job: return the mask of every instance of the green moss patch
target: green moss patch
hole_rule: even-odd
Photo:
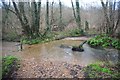
[[[2,77],[4,78],[11,77],[12,73],[16,70],[17,70],[19,66],[18,61],[19,61],[16,57],[12,56],[5,56],[7,57],[3,57],[2,60]]]
[[[120,78],[119,66],[117,65],[113,65],[115,66],[108,64],[91,64],[89,65],[82,70],[85,72],[85,75],[86,73],[85,77],[90,78]]]

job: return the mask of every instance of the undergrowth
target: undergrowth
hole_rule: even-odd
[[[33,39],[22,38],[21,41],[21,43],[26,44],[31,44],[29,45],[35,44],[49,42],[54,40],[58,40],[66,37],[71,37],[69,36],[73,37],[76,36],[74,37],[79,36],[80,36],[84,35],[84,31],[82,30],[76,29],[71,30],[66,32],[57,32],[59,33],[55,32],[47,34],[44,36],[43,36]]]
[[[86,73],[84,74],[88,74],[84,77],[91,78],[120,78],[119,66],[117,65],[112,65],[105,63],[103,64],[91,64],[84,68],[83,71]]]
[[[120,40],[118,39],[113,38],[108,35],[104,34],[100,34],[102,35],[95,36],[95,37],[90,39],[89,41],[88,39],[88,44],[92,46],[93,47],[95,47],[100,46],[105,48],[108,47],[113,47],[120,50]]]
[[[12,73],[19,68],[19,63],[18,65],[19,61],[16,57],[12,56],[5,56],[7,57],[3,57],[2,60],[2,78],[6,78],[11,77]]]

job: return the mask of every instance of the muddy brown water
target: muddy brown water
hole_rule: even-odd
[[[79,64],[84,66],[92,63],[96,63],[97,62],[106,60],[106,55],[104,55],[105,51],[101,50],[102,51],[96,50],[95,50],[89,47],[87,44],[83,45],[83,48],[86,50],[83,52],[74,52],[70,49],[72,48],[60,48],[61,44],[67,46],[79,46],[81,42],[84,42],[80,40],[70,40],[62,39],[64,40],[59,40],[46,43],[31,45],[23,45],[23,51],[19,51],[18,46],[15,45],[20,43],[14,42],[7,42],[3,41],[2,44],[2,55],[4,56],[8,55],[12,55],[16,56],[21,59],[23,60],[27,60],[34,59],[36,62],[43,61],[41,60],[46,61],[56,61],[67,62],[71,64]],[[117,51],[112,53],[116,53],[116,55],[113,55],[113,58],[111,60],[117,59],[116,58],[117,54]],[[109,56],[110,55],[107,55],[107,59]],[[104,53],[102,54],[100,56],[100,53]]]

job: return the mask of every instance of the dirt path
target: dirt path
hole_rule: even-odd
[[[76,77],[79,78],[83,78],[83,73],[81,69],[83,68],[82,66],[74,64],[69,64],[65,62],[61,62],[51,61],[53,62],[49,61],[45,61],[35,62],[34,59],[30,59],[32,60],[25,60],[21,61],[19,70],[12,75],[16,78],[72,78]]]

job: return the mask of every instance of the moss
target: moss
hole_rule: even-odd
[[[7,57],[3,57],[2,60],[2,76],[3,78],[10,77],[11,77],[12,72],[13,72],[18,69],[19,66],[18,61],[19,61],[16,57],[12,56],[5,56]]]
[[[119,68],[118,70],[119,66],[115,65],[114,66],[106,63],[102,64],[91,64],[84,68],[83,71],[88,74],[84,77],[86,77],[89,78],[87,77],[92,78],[120,78],[120,72],[118,72]],[[117,68],[116,69],[116,67],[117,67]]]

